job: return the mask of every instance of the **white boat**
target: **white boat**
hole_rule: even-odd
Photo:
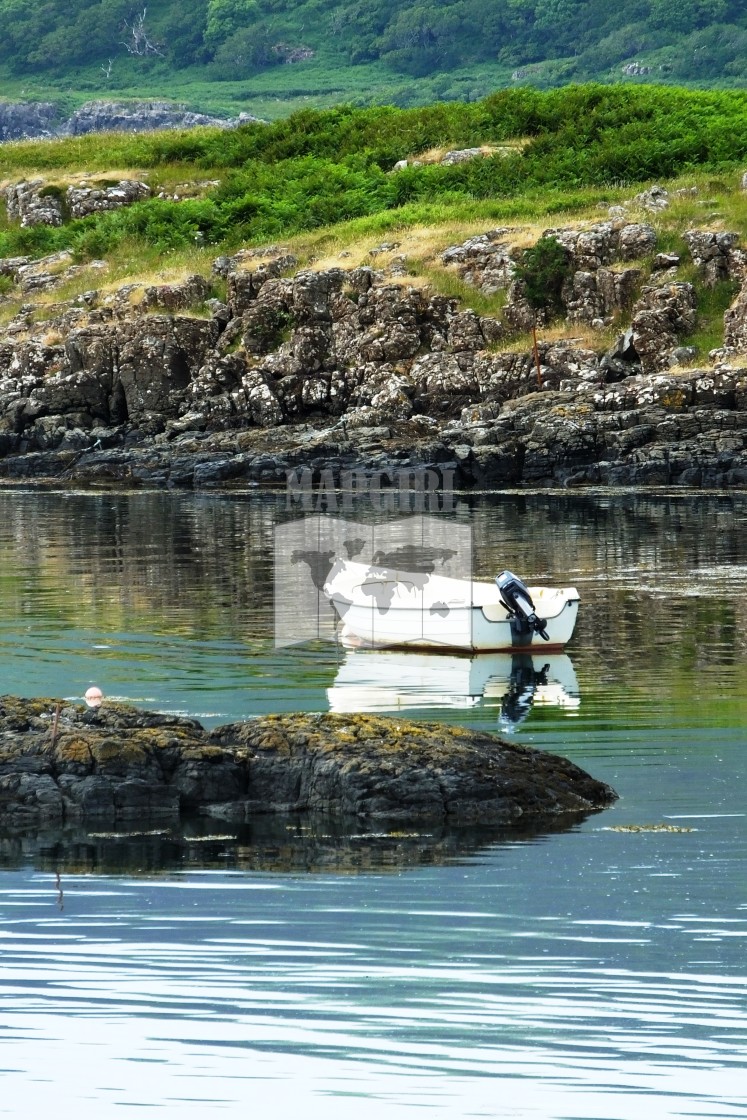
[[[408,572],[337,558],[327,576],[323,591],[341,619],[340,639],[344,644],[374,647],[407,647],[470,651],[560,650],[571,640],[578,612],[579,594],[575,588],[527,587],[510,572],[505,572],[492,583],[458,579],[427,572]]]
[[[532,708],[542,706],[564,709],[568,715],[576,715],[581,702],[578,682],[570,657],[562,653],[483,653],[471,655],[421,650],[377,650],[356,648],[347,650],[338,670],[333,686],[326,690],[330,711],[339,713],[420,711],[430,709],[466,709],[480,706],[499,709],[499,724],[504,731],[513,731],[527,717]]]

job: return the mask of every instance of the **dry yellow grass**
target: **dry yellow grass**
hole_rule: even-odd
[[[0,303],[0,327],[4,326],[14,318],[18,313],[22,302],[18,299],[8,300],[3,299]]]
[[[174,284],[182,282],[195,271],[184,267],[170,267],[163,269],[125,273],[117,276],[98,286],[98,290],[104,295],[112,293],[122,287],[128,285],[136,285],[138,289],[165,284]]]
[[[280,255],[285,255],[291,253],[298,255],[286,246],[273,247],[272,251],[264,252],[260,252],[260,250],[252,250],[252,255],[244,259],[239,259],[236,263],[236,270],[240,272],[245,271],[253,271],[259,267],[267,264],[276,259]],[[299,267],[304,266],[303,255],[299,259]],[[313,267],[310,263],[309,267]]]
[[[584,323],[575,323],[569,324],[561,321],[544,326],[537,326],[537,340],[539,345],[546,344],[553,345],[561,342],[576,349],[588,349],[598,351],[609,348],[619,336],[621,327],[618,323],[614,323],[601,330],[596,330]],[[524,353],[531,344],[530,334],[518,331],[515,336],[504,343],[498,343],[496,349],[506,353]]]
[[[166,257],[154,258],[146,265],[137,252],[130,254],[126,252],[121,255],[113,255],[109,260],[110,267],[105,284],[99,281],[96,286],[101,291],[107,293],[127,284],[134,284],[144,287],[162,284],[172,284],[184,281],[188,276],[199,274],[206,278],[210,277],[216,252],[212,247],[200,248],[195,247],[184,250]]]
[[[0,181],[0,189],[4,189],[21,181],[29,181],[35,179],[42,180],[46,186],[64,189],[70,186],[78,187],[85,183],[89,186],[95,186],[104,182],[109,183],[135,179],[141,181],[147,181],[151,172],[134,168],[115,168],[104,172],[70,172],[50,174],[49,172],[37,172],[33,170],[26,170],[23,175]]]
[[[474,145],[469,147],[479,147],[482,156],[509,155],[522,150],[531,142],[531,138],[519,138],[497,143]],[[417,160],[425,164],[440,163],[447,152],[455,150],[455,144],[448,147],[442,146],[434,147],[408,157],[412,160]]]
[[[59,330],[51,329],[41,334],[41,340],[44,345],[49,347],[61,344],[65,340]]]
[[[291,240],[292,250],[302,259],[307,258],[309,268],[317,270],[339,267],[350,269],[365,265],[389,263],[394,256],[404,256],[408,261],[440,267],[440,255],[445,249],[495,228],[496,224],[481,219],[467,222],[462,220],[408,228],[377,239],[372,237],[346,239],[343,234],[324,240],[316,238],[315,242],[303,237]],[[561,228],[567,223],[559,221],[553,225],[544,215],[540,220],[506,226],[505,240],[510,248],[517,253],[534,245],[548,228]],[[567,224],[582,228],[600,220],[600,214],[568,217]],[[396,246],[390,251],[371,254],[382,242]]]
[[[377,240],[370,237],[352,242],[340,242],[324,255],[312,258],[309,267],[319,271],[333,267],[354,268],[364,265],[379,266],[389,264],[394,257],[405,257],[407,261],[439,264],[441,252],[452,245],[457,244],[490,228],[485,221],[470,223],[451,223],[438,226],[427,226],[415,227],[400,232],[395,236]],[[507,236],[507,240],[513,243],[514,232],[518,238],[523,227],[516,227]],[[383,252],[378,249],[381,244],[391,244],[394,248]],[[303,256],[305,250],[300,245],[297,251]]]

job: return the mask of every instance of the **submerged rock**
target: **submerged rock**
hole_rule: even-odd
[[[617,799],[614,791],[564,758],[505,741],[485,732],[430,723],[366,715],[296,714],[265,716],[207,731],[195,720],[143,711],[112,703],[94,711],[45,699],[30,700],[0,697],[0,822],[9,832],[99,821],[118,826],[134,822],[176,823],[182,814],[199,814],[234,822],[249,822],[257,815],[277,813],[318,813],[341,818],[441,824],[520,827],[575,818],[603,808]]]

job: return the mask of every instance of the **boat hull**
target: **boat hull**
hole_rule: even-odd
[[[530,588],[539,615],[546,620],[547,641],[511,617],[494,585],[412,573],[401,573],[344,563],[331,573],[325,585],[325,592],[341,619],[341,640],[350,646],[363,645],[374,648],[412,648],[486,652],[517,651],[535,649],[560,650],[570,641],[576,622],[579,600],[577,589]]]
[[[487,620],[481,608],[476,607],[455,612],[448,620],[440,619],[436,622],[416,610],[395,610],[388,612],[389,617],[382,619],[370,607],[355,605],[345,608],[340,634],[343,643],[353,645],[364,644],[373,648],[406,647],[429,649],[462,650],[474,652],[503,652],[535,649],[562,649],[570,640],[574,630],[579,601],[569,601],[561,615],[547,625],[548,641],[535,634],[513,634],[510,619],[498,622]]]

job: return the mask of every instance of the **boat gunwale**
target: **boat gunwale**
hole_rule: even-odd
[[[450,585],[461,585],[470,588],[469,598],[465,595],[462,601],[449,605],[451,611],[480,609],[487,622],[494,624],[509,620],[511,616],[496,584],[428,573],[413,573],[382,567],[379,572],[371,570],[377,567],[352,561],[344,561],[336,575],[329,574],[324,585],[324,592],[332,602],[336,594],[342,598],[339,584],[344,586],[356,605],[368,607],[370,602],[361,603],[354,595],[365,587],[392,585],[396,589],[418,586],[419,578],[426,576],[431,594],[428,599],[435,599],[441,584],[447,584],[442,591],[442,598],[450,589]],[[580,594],[575,586],[556,588],[537,585],[526,588],[535,602],[536,611],[546,618],[558,618],[570,603],[580,602]],[[489,619],[484,612],[484,608],[503,608],[507,611],[506,619]],[[389,603],[388,610],[411,610],[417,607],[394,603]],[[364,577],[357,576],[356,570],[363,570]],[[367,601],[373,599],[369,592],[365,592]],[[546,609],[557,605],[554,611]]]

